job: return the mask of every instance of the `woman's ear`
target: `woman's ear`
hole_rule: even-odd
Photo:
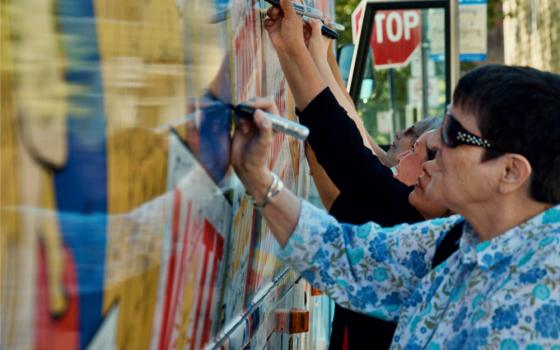
[[[524,156],[517,154],[509,154],[505,156],[504,162],[505,162],[502,175],[500,179],[500,184],[499,189],[501,193],[507,193],[516,191],[520,188],[525,186],[530,178],[532,173],[532,168],[528,160]]]

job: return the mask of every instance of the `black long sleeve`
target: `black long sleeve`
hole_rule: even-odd
[[[344,222],[361,223],[368,221],[374,221],[384,226],[390,226],[405,222],[416,222],[423,219],[415,208],[408,203],[408,196],[412,189],[393,177],[391,170],[382,164],[376,156],[367,148],[363,144],[363,140],[354,121],[349,117],[347,113],[339,104],[330,90],[326,88],[310,102],[304,111],[298,113],[301,123],[310,129],[308,140],[316,156],[318,161],[341,192],[331,209],[331,213],[339,220]]]

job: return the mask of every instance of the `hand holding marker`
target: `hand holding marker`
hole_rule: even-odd
[[[305,140],[309,134],[309,128],[285,118],[263,111],[265,115],[271,122],[274,130],[290,135],[301,140]],[[308,18],[313,18],[318,19],[324,22],[325,20],[321,11],[312,7],[303,4],[292,2],[295,11],[302,16],[305,21]],[[253,116],[256,110],[256,108],[243,104],[235,105],[229,104],[229,106],[235,113],[238,117],[250,120],[253,120]],[[321,30],[323,35],[331,39],[338,39],[339,36],[337,32],[329,28],[323,24]],[[264,0],[267,2],[276,7],[280,7],[280,0]],[[214,18],[212,22],[217,22],[225,19],[224,15],[221,15],[220,18]],[[256,10],[265,11],[266,9],[260,7],[258,2],[255,6]],[[331,25],[340,27],[341,26],[333,22]],[[229,9],[225,12],[229,13]]]
[[[309,129],[302,125],[285,118],[263,111],[264,115],[270,120],[272,124],[272,128],[275,130],[292,136],[303,141],[306,139],[309,134]],[[229,107],[235,112],[238,117],[250,120],[253,120],[253,116],[256,110],[256,108],[244,104],[234,105],[229,104]]]
[[[321,11],[317,9],[300,3],[292,2],[295,12],[302,16],[305,21],[306,17],[319,19],[319,20],[323,21],[323,15]],[[326,37],[330,39],[335,39],[335,40],[339,38],[339,34],[325,25],[322,25],[321,30],[322,34]],[[274,6],[280,8],[280,0],[264,0]]]
[[[315,8],[298,3],[292,3],[296,12],[301,15],[304,21],[308,18],[316,18],[327,24],[322,26],[322,34],[327,37],[335,40],[339,38],[339,34],[328,26],[333,27],[334,29],[343,31],[346,27],[323,16],[322,12]],[[230,14],[230,7],[225,7],[215,13],[210,20],[210,23],[218,23],[226,20]],[[280,7],[279,0],[264,0],[274,6]],[[255,7],[258,11],[266,12],[266,9],[261,7],[259,2],[256,2]]]

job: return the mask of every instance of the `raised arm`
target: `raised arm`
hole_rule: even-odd
[[[383,201],[386,207],[396,210],[404,210],[403,216],[418,216],[417,212],[408,205],[407,199],[411,189],[393,177],[392,172],[377,159],[370,149],[366,147],[355,123],[337,101],[328,88],[304,43],[303,30],[303,22],[295,12],[289,0],[281,0],[281,5],[284,11],[276,7],[269,9],[265,25],[277,54],[300,114],[300,122],[310,128],[309,142],[319,162],[339,190],[345,193],[359,193],[369,197],[373,201]]]
[[[325,208],[330,211],[330,210],[334,203],[340,195],[340,191],[328,176],[324,168],[319,164],[313,151],[310,146],[306,142],[305,148],[305,152],[306,156],[310,169],[311,175],[313,178],[322,203]]]
[[[380,160],[385,165],[389,163],[386,153],[366,130],[363,120],[358,114],[353,101],[347,90],[341,75],[336,59],[333,48],[334,41],[326,38],[320,34],[320,25],[317,21],[312,26],[312,33],[309,45],[308,47],[314,61],[323,77],[339,103],[343,106],[348,113],[349,117],[355,122],[366,147],[372,150],[373,152]],[[328,49],[324,49],[328,44]]]
[[[279,0],[283,10],[277,7],[272,7],[267,11],[268,16],[263,25],[268,32],[272,43],[276,51],[285,76],[288,82],[293,95],[296,106],[299,110],[305,109],[310,102],[327,86],[316,67],[310,54],[305,45],[303,38],[303,23],[300,17],[294,10],[290,0]]]
[[[407,210],[402,206],[407,204],[407,199],[410,189],[394,177],[390,169],[384,166],[374,154],[365,146],[354,121],[346,113],[329,89],[325,89],[314,99],[309,103],[306,109],[298,113],[301,123],[309,127],[310,132],[308,140],[320,164],[325,170],[336,186],[342,193],[359,193],[370,197],[372,201],[384,201],[387,206],[393,207],[397,210]]]
[[[254,115],[253,122],[241,119],[237,125],[232,144],[232,163],[237,174],[248,192],[258,204],[264,203],[267,192],[273,182],[273,176],[267,165],[267,159],[271,149],[273,136],[271,122],[263,115],[261,110],[257,110]],[[277,241],[283,246],[287,242],[295,228],[299,216],[300,206],[300,200],[288,190],[284,189],[277,193],[261,211]],[[251,101],[252,106],[277,115],[278,111],[272,99],[258,98]]]
[[[366,130],[363,121],[359,116],[351,99],[346,90],[341,84],[342,82],[332,48],[329,43],[332,41],[324,37],[321,33],[321,22],[317,20],[310,20],[311,28],[311,35],[308,47],[310,54],[322,77],[335,97],[337,101],[346,111],[348,115],[354,122],[359,131],[365,147],[372,149],[369,140],[369,135]],[[334,60],[334,68],[330,63],[328,58],[329,54]],[[337,75],[341,80],[337,79]]]
[[[368,139],[373,151],[384,165],[389,166],[391,163],[389,159],[385,150],[381,148],[373,138],[371,135],[368,135]]]
[[[432,261],[437,246],[446,233],[459,220],[458,216],[432,222],[428,221],[413,225],[404,224],[390,228],[383,228],[373,222],[360,225],[341,224],[321,210],[314,207],[307,202],[302,201],[298,223],[292,236],[278,255],[317,288],[325,292],[339,304],[356,311],[388,320],[397,321],[402,306],[409,302],[416,302],[423,297],[419,294],[412,295],[419,283],[432,269]],[[411,295],[415,301],[410,300]]]
[[[327,51],[327,60],[330,67],[332,73],[338,85],[342,91],[348,101],[354,106],[354,102],[348,92],[345,84],[343,80],[334,51],[334,45],[335,41],[329,39],[329,47]]]

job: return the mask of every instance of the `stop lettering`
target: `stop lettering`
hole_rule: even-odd
[[[374,25],[372,30],[371,45],[373,51],[376,68],[383,68],[398,67],[407,65],[414,51],[418,48],[421,41],[421,31],[420,10],[390,10],[376,12]]]

